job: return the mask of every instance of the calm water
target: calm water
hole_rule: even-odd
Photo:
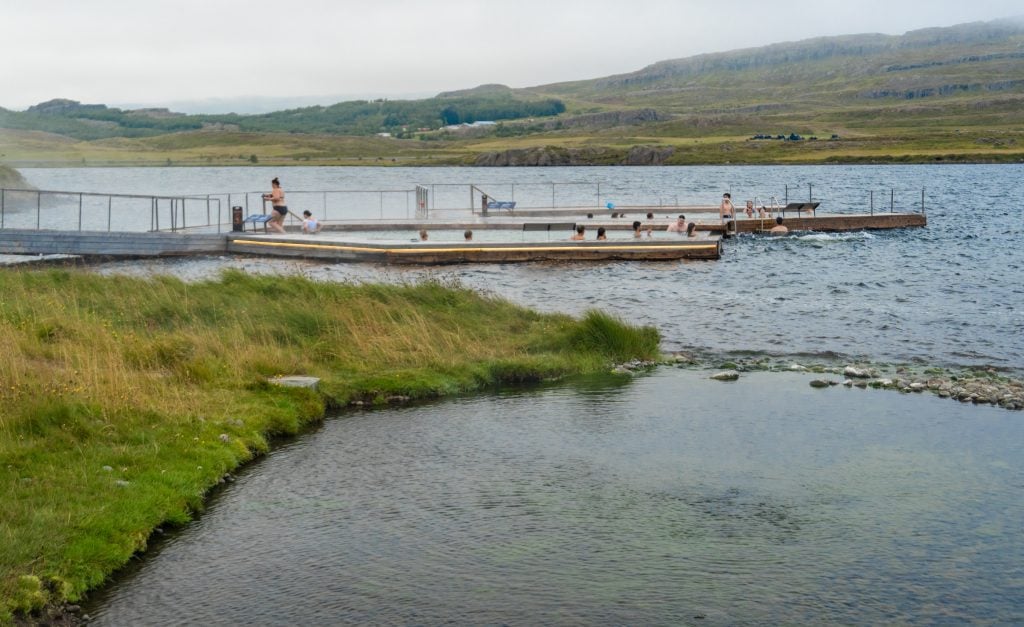
[[[926,187],[929,225],[926,229],[833,235],[800,234],[774,239],[746,235],[727,243],[723,259],[713,262],[472,265],[444,268],[406,269],[274,260],[224,259],[119,262],[103,266],[101,271],[116,273],[171,273],[188,279],[214,276],[224,267],[241,267],[253,272],[298,273],[324,280],[414,280],[426,276],[456,277],[466,285],[491,291],[537,309],[577,313],[595,306],[637,323],[654,325],[661,331],[666,349],[692,348],[723,352],[740,350],[788,355],[828,355],[944,365],[988,365],[1024,370],[1024,166],[945,165],[941,166],[864,166],[474,169],[460,168],[224,168],[28,169],[23,172],[36,187],[136,193],[180,193],[263,188],[271,175],[280,175],[291,189],[410,189],[414,184],[477,183],[524,198],[532,190],[550,194],[550,182],[581,181],[583,185],[556,185],[559,203],[587,202],[599,182],[604,198],[627,204],[673,201],[713,203],[726,188],[738,199],[783,194],[787,184],[793,197],[805,193],[808,182],[825,212],[865,211],[872,189],[878,202],[896,188],[898,209],[909,210]]]
[[[709,382],[706,373],[667,369],[630,381],[591,380],[542,390],[508,392],[410,408],[340,415],[248,468],[195,522],[170,538],[87,608],[102,625],[257,624],[762,624],[982,623],[1019,624],[1024,620],[1024,458],[1024,424],[1017,413],[944,401],[935,397],[843,388],[812,390],[805,375],[749,374],[733,385]]]

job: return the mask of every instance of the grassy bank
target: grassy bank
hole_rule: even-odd
[[[850,163],[1018,163],[1024,161],[1024,134],[1016,127],[906,129],[901,127],[864,129],[812,127],[796,122],[777,124],[781,128],[822,135],[822,141],[753,140],[740,129],[709,129],[697,136],[682,128],[624,128],[594,131],[551,131],[519,137],[454,137],[441,141],[410,139],[218,132],[204,131],[146,138],[81,141],[40,132],[10,131],[0,134],[0,151],[8,162],[20,166],[76,167],[83,166],[433,166],[486,164],[488,155],[510,151],[572,152],[568,165],[615,165],[629,163],[630,150],[637,147],[666,151],[662,165],[741,164],[780,165]],[[827,140],[833,129],[842,132],[838,141]]]
[[[0,622],[11,621],[12,613],[80,597],[145,546],[152,529],[166,523],[183,523],[202,506],[204,493],[232,469],[267,448],[270,435],[293,433],[321,417],[328,405],[360,401],[378,403],[456,393],[513,381],[529,381],[606,368],[611,362],[656,356],[659,336],[653,328],[635,329],[595,312],[579,320],[557,315],[543,315],[455,286],[427,283],[411,286],[324,284],[298,278],[259,278],[232,271],[216,281],[188,285],[173,278],[149,280],[105,277],[65,270],[5,270],[0,277],[0,465]],[[323,378],[319,392],[268,385],[267,376],[299,373]]]

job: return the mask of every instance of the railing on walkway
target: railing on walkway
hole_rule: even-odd
[[[68,231],[108,231],[129,232],[169,230],[174,231],[192,228],[216,228],[227,211],[220,199],[210,195],[199,196],[145,195],[109,193],[14,189],[1,188],[0,193],[0,229],[46,229]]]
[[[673,213],[686,208],[676,195],[666,197],[640,185],[629,187],[587,182],[545,182],[533,184],[515,183],[441,183],[416,185],[415,189],[369,190],[299,190],[286,192],[290,225],[299,224],[302,211],[309,210],[321,221],[366,221],[439,217],[445,211],[479,213],[483,194],[492,200],[516,202],[517,209],[592,209],[596,212],[621,207],[641,207]],[[223,232],[231,230],[232,208],[240,206],[244,215],[265,214],[271,210],[261,191],[224,192],[188,195],[147,195],[14,189],[0,189],[0,229],[47,229],[67,231],[182,231]],[[890,188],[882,192],[849,188],[826,190],[841,199],[836,207],[827,200],[816,196],[813,184],[794,186],[786,185],[772,194],[744,196],[734,192],[733,201],[737,212],[743,212],[748,198],[757,207],[765,205],[779,210],[790,202],[822,202],[829,213],[876,213],[887,203],[889,212],[925,212],[925,190],[907,204],[907,189]],[[721,191],[708,189],[684,194],[686,200],[698,199],[709,206],[717,205]]]

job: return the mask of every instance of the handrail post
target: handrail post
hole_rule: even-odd
[[[600,182],[597,182],[596,186],[597,188],[597,201],[596,205],[599,209],[601,206],[601,199]]]
[[[870,193],[870,215],[874,216],[873,215],[873,208],[874,204],[873,199],[873,190],[870,190],[869,195]]]
[[[4,228],[5,208],[5,199],[6,189],[0,189],[0,229]]]
[[[381,220],[383,220],[383,198],[384,192],[380,190],[379,195],[379,215]]]
[[[37,230],[40,230],[41,226],[41,192],[37,192]]]
[[[890,213],[894,213],[894,188],[891,188],[890,209]]]
[[[110,232],[112,224],[111,225],[112,219],[112,196],[108,196],[108,220],[107,231]]]
[[[211,224],[210,203],[210,196],[208,193],[206,196],[206,206],[207,222],[206,226],[209,226]]]
[[[921,194],[921,211],[922,215],[925,215],[925,189],[926,188],[922,187]]]
[[[78,231],[81,232],[82,228],[82,215],[83,197],[82,193],[79,193],[78,212]]]
[[[556,206],[556,199],[555,201],[556,193],[556,185],[553,181],[552,184],[552,203],[551,207],[553,210]]]

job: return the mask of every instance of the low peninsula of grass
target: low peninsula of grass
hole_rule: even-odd
[[[321,283],[301,278],[264,278],[229,271],[216,281],[188,284],[174,278],[140,279],[101,276],[64,269],[0,271],[0,563],[0,624],[45,605],[78,600],[145,546],[152,531],[160,525],[182,523],[202,507],[204,495],[230,471],[268,448],[271,435],[294,433],[323,416],[327,408],[359,401],[377,404],[478,390],[506,382],[533,381],[603,369],[615,362],[656,356],[659,338],[653,328],[635,328],[593,311],[582,319],[539,314],[467,289],[432,282],[405,286]],[[319,391],[269,385],[268,376],[296,374],[321,377]]]

